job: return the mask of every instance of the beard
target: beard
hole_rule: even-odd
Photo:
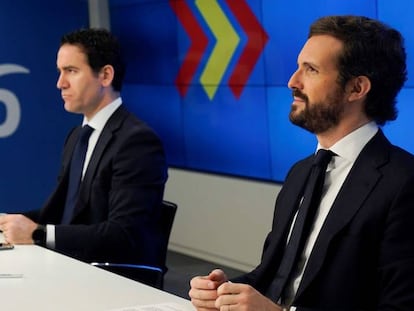
[[[296,89],[292,91],[293,96],[300,98],[304,100],[305,106],[300,112],[300,108],[295,105],[292,105],[289,118],[292,123],[312,133],[317,134],[322,133],[334,127],[339,124],[344,109],[343,92],[338,88],[336,92],[331,96],[329,96],[324,102],[313,102],[311,105],[307,96]]]

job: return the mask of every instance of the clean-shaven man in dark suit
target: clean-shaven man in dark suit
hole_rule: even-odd
[[[59,74],[57,86],[61,91],[65,109],[69,112],[83,114],[83,125],[87,124],[94,129],[89,138],[88,145],[79,192],[72,214],[64,221],[63,217],[68,188],[71,159],[82,126],[74,129],[68,136],[64,147],[62,164],[56,188],[42,209],[22,214],[12,214],[0,217],[0,228],[8,242],[16,244],[31,244],[36,243],[88,262],[93,261],[152,264],[159,264],[159,237],[156,229],[159,220],[160,206],[167,177],[167,166],[162,144],[157,136],[146,124],[139,120],[123,106],[120,94],[125,69],[121,57],[119,44],[114,36],[105,29],[82,29],[63,36],[57,56],[57,67]]]
[[[317,149],[326,148],[335,153],[327,168],[323,194],[310,230],[306,237],[305,244],[280,294],[275,294],[273,285],[283,274],[279,266],[288,247],[289,233],[293,227],[304,188],[312,163],[312,156],[293,165],[276,200],[272,229],[265,242],[261,262],[254,270],[229,282],[224,272],[218,268],[206,276],[193,277],[189,296],[198,310],[219,310],[224,311],[245,310],[299,310],[347,310],[395,310],[414,311],[414,156],[391,144],[378,126],[396,118],[395,98],[406,80],[406,56],[402,38],[399,32],[373,19],[355,16],[329,16],[318,19],[311,27],[308,39],[298,57],[298,67],[288,83],[294,97],[289,118],[293,123],[315,134],[318,141]]]

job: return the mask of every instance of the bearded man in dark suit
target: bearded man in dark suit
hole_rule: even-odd
[[[330,310],[357,311],[414,310],[414,156],[391,144],[385,137],[379,126],[396,118],[395,98],[406,80],[406,56],[402,37],[398,31],[378,21],[360,16],[329,16],[318,19],[311,27],[308,39],[298,57],[298,67],[287,83],[294,96],[289,120],[315,134],[318,141],[317,149],[329,149],[334,155],[327,166],[321,199],[306,235],[302,236],[303,245],[296,258],[285,261],[301,211],[301,203],[311,167],[313,156],[300,161],[291,168],[276,201],[272,229],[265,242],[261,263],[252,271],[228,282],[225,273],[218,269],[205,276],[191,279],[190,297],[197,310],[243,311],[252,310],[292,310],[303,311]],[[293,269],[286,271],[284,262],[293,262]]]

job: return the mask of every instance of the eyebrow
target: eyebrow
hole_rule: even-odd
[[[80,68],[72,65],[67,65],[69,66],[64,66],[63,65],[62,70],[79,69]],[[58,66],[57,69],[58,71],[62,71],[61,70]]]
[[[319,70],[320,68],[320,66],[314,63],[307,61],[306,61],[302,62],[303,67],[304,66],[307,66],[312,67]]]

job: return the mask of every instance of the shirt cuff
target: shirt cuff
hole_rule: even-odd
[[[54,249],[55,247],[55,225],[47,224],[46,227],[46,247]]]

